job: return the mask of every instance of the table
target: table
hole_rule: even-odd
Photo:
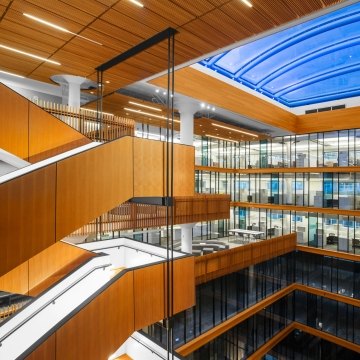
[[[237,235],[247,235],[249,239],[251,235],[256,239],[260,237],[260,236],[265,234],[264,232],[260,231],[249,230],[243,229],[231,229],[227,231],[230,233],[228,234],[232,233],[236,236]]]

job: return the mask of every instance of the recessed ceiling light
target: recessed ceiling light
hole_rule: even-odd
[[[160,93],[158,92],[161,90],[157,89],[155,91],[156,93]]]
[[[205,108],[206,104],[205,106],[205,103],[201,103],[201,108]]]
[[[253,133],[248,132],[236,129],[221,125],[214,123],[211,124],[214,126],[215,126],[229,130],[236,132],[242,133],[248,135],[256,137],[257,137],[259,136]],[[216,128],[215,130],[217,130]]]
[[[253,5],[249,2],[251,1],[245,0],[240,0],[249,7],[253,7]]]
[[[129,0],[130,2],[140,7],[144,7],[144,6],[140,1],[134,0]]]
[[[107,80],[107,81],[104,82],[107,84],[109,84],[111,82]]]
[[[61,65],[60,63],[37,55],[20,50],[4,45],[0,44],[0,48],[1,48],[14,52],[30,57],[46,62],[51,63],[57,65]]]
[[[19,75],[9,72],[0,70],[0,73],[16,77],[20,78],[24,78],[24,76]]]
[[[139,109],[134,109],[125,107],[124,110],[140,114],[141,115],[145,115],[154,117],[162,119],[167,120],[167,117],[162,115],[160,115],[149,113]],[[181,122],[178,120],[174,119],[174,122]]]
[[[53,23],[37,17],[27,13],[23,13],[24,16],[42,24],[53,28],[59,31],[67,33],[74,35],[83,39],[94,43],[99,45],[103,45],[102,44],[96,41],[83,36],[76,33],[72,32],[67,29]]]
[[[162,110],[158,108],[147,105],[140,103],[132,101],[129,101],[130,104],[138,106],[149,109],[161,112]]]

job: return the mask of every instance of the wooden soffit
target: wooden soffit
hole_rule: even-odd
[[[245,116],[263,123],[292,132],[296,131],[296,115],[282,109],[277,106],[217,79],[193,68],[189,67],[175,71],[175,90],[176,92],[211,104]],[[167,86],[167,79],[165,75],[152,80],[149,83],[164,88]]]

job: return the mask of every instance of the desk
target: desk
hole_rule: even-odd
[[[264,232],[260,231],[249,230],[243,229],[231,229],[227,231],[230,233],[228,234],[232,233],[236,236],[237,235],[247,235],[249,239],[251,235],[256,239],[260,237],[260,236],[265,234]]]

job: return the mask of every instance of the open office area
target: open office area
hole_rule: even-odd
[[[6,360],[159,360],[164,359],[223,360],[346,360],[360,360],[360,0],[100,0],[0,0],[0,358]]]

